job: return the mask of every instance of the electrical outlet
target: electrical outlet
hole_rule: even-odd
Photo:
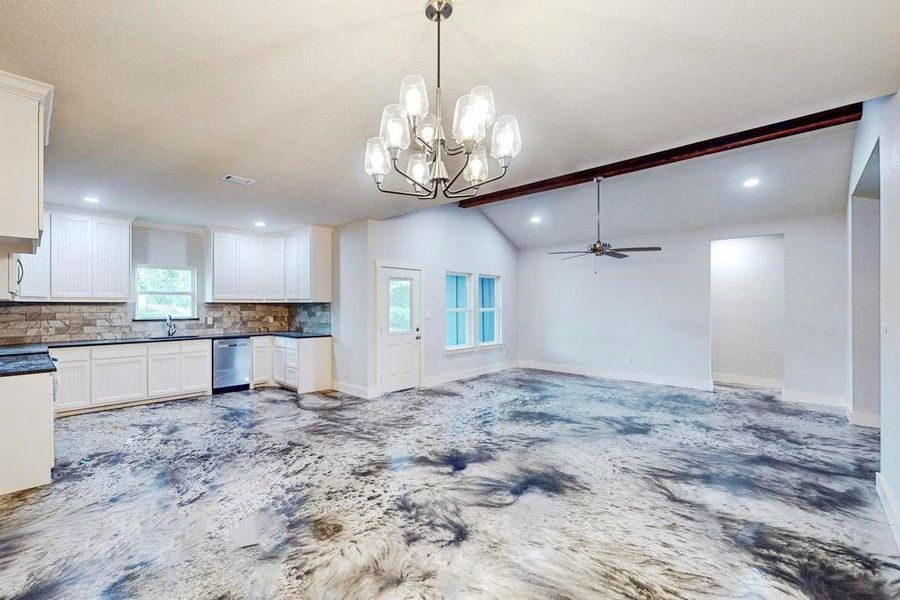
[[[625,366],[626,365],[631,365],[632,361],[630,356],[626,356],[624,359]]]
[[[268,316],[267,318],[267,322],[269,323],[273,323],[274,319],[272,316]]]
[[[209,316],[207,316],[206,319],[206,325],[213,325],[213,317]]]

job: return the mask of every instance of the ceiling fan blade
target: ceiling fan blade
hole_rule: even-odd
[[[617,252],[630,252],[653,251],[661,251],[661,247],[631,247],[627,248],[614,248],[610,251]]]
[[[608,256],[620,259],[623,259],[629,257],[625,254],[620,253],[614,250],[607,250],[601,255],[606,256]]]
[[[574,258],[576,258],[588,255],[592,255],[595,253],[591,252],[582,252],[582,253],[575,255],[566,257],[561,260],[566,260]]]
[[[582,254],[586,252],[587,251],[582,250],[580,251],[562,251],[548,252],[546,253],[552,255],[561,254]]]

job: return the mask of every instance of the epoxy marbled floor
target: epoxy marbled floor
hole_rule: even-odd
[[[335,393],[300,397],[278,390],[238,393],[67,418],[57,421],[57,465],[52,486],[0,498],[0,597],[57,598],[662,598],[887,598],[900,596],[900,562],[872,483],[878,463],[878,432],[850,427],[843,416],[786,404],[761,391],[725,387],[709,393],[528,370],[513,370],[366,402]]]

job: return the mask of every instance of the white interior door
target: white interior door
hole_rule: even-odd
[[[421,331],[420,324],[421,290],[421,272],[417,270],[383,267],[379,269],[378,286],[378,354],[379,392],[386,393],[420,386]]]

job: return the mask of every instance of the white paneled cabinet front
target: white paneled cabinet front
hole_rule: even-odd
[[[30,299],[47,299],[51,294],[51,253],[50,248],[52,235],[50,218],[45,219],[43,241],[34,254],[19,254],[15,256],[18,261],[16,277],[18,282],[15,299],[25,298]]]
[[[66,212],[54,209],[49,215],[50,229],[49,244],[50,256],[49,277],[50,299],[89,301],[128,301],[130,294],[131,222],[126,219]]]
[[[130,233],[131,226],[129,222],[124,220],[98,217],[93,219],[94,267],[93,292],[92,297],[100,299],[128,299],[130,294],[130,256],[131,252]]]
[[[93,255],[94,251],[93,236],[93,224],[91,218],[83,215],[58,212],[53,212],[51,216],[51,295],[58,298],[87,298],[93,294]]]
[[[92,393],[91,400],[92,405],[100,405],[139,400],[148,397],[147,388],[147,347],[144,343],[133,345],[117,345],[109,347],[97,347],[92,349],[91,382]]]
[[[182,390],[180,342],[162,342],[148,345],[148,397],[163,397],[177,394]]]
[[[56,413],[98,408],[129,402],[139,402],[153,399],[187,397],[212,393],[211,340],[181,341],[91,346],[51,349],[51,355],[56,359],[60,384],[55,405]]]
[[[273,379],[273,368],[274,364],[273,345],[273,338],[269,336],[252,337],[252,348],[253,352],[252,361],[252,382],[254,386],[266,385],[272,383]]]
[[[287,236],[263,236],[230,232],[211,231],[212,243],[207,246],[208,257],[207,264],[214,266],[210,270],[211,282],[207,278],[208,302],[241,300],[260,302],[281,302],[286,301],[331,302],[331,230],[323,227],[310,227]]]

